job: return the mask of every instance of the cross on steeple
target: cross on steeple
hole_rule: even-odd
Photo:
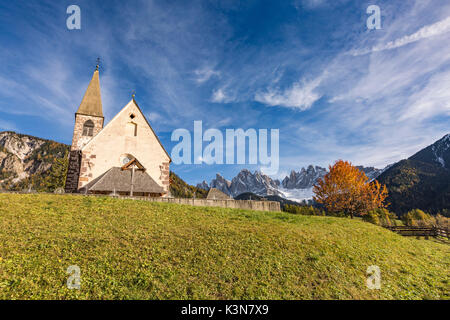
[[[134,89],[132,92],[132,97],[134,100],[136,92]]]
[[[100,57],[97,58],[96,70],[100,69],[99,68],[100,62]]]

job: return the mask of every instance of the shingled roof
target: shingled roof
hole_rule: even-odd
[[[208,193],[207,198],[208,199],[225,200],[231,200],[231,197],[226,194],[218,189],[214,188],[211,188]]]
[[[101,98],[99,76],[99,71],[95,70],[84,96],[76,114],[88,115],[93,116],[103,117],[102,108],[102,103]]]
[[[132,170],[123,170],[119,167],[113,167],[86,185],[87,191],[104,192],[130,192],[131,186],[131,178]],[[133,192],[140,193],[164,193],[164,189],[160,186],[144,171],[137,170],[134,174],[134,181]]]

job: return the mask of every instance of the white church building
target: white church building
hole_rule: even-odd
[[[169,191],[169,167],[171,159],[133,97],[108,124],[104,125],[98,66],[97,66],[79,107],[75,115],[75,123],[71,149],[69,157],[69,165],[65,187],[67,193],[110,194],[157,197],[168,195]]]

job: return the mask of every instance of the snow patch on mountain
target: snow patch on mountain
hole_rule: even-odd
[[[284,198],[290,200],[298,202],[302,202],[303,200],[307,201],[308,200],[312,200],[313,196],[313,187],[308,187],[310,188],[298,189],[288,189],[280,188],[279,190],[283,195]]]
[[[435,162],[439,163],[445,169],[448,165],[445,160],[446,157],[448,161],[450,150],[450,134],[448,134],[439,140],[431,146],[431,151],[433,155]]]
[[[431,145],[421,150],[408,159],[429,163],[433,163],[447,169],[450,169],[450,134],[447,134],[442,138]]]

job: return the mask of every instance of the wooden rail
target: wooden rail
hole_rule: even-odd
[[[430,227],[408,226],[386,226],[386,228],[403,236],[414,236],[421,237],[419,236],[430,237],[428,236],[435,237],[440,237],[450,239],[450,236],[448,228],[434,227]]]

